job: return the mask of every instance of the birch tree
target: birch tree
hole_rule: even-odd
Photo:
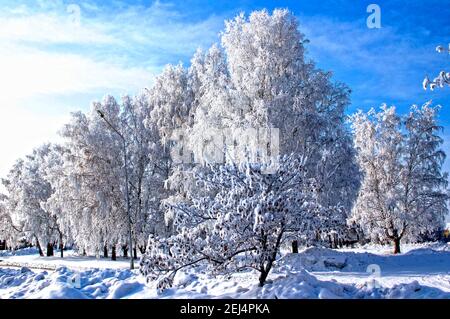
[[[446,199],[447,176],[442,171],[442,165],[446,155],[440,148],[443,141],[438,135],[439,127],[436,123],[437,108],[433,108],[427,103],[422,108],[412,107],[411,112],[405,117],[401,117],[396,114],[395,107],[382,106],[381,110],[377,112],[373,109],[366,114],[359,112],[352,117],[352,124],[355,137],[354,141],[357,152],[357,159],[363,173],[363,180],[353,212],[353,218],[359,222],[367,234],[371,234],[374,239],[387,240],[394,242],[394,253],[400,253],[400,243],[403,238],[414,239],[420,234],[434,229],[443,223],[447,210]]]

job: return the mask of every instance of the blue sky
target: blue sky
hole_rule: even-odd
[[[0,176],[4,175],[15,160],[43,142],[57,140],[57,130],[67,119],[70,111],[88,109],[90,102],[108,93],[118,96],[128,93],[133,94],[152,83],[152,79],[165,64],[183,62],[186,66],[197,47],[207,48],[216,41],[226,19],[230,19],[242,11],[247,13],[257,9],[289,8],[299,18],[301,31],[309,38],[308,56],[316,61],[320,68],[333,71],[335,80],[346,82],[353,90],[350,113],[359,108],[366,110],[384,103],[395,105],[404,113],[412,103],[421,104],[430,99],[443,106],[440,119],[444,127],[445,149],[450,154],[450,88],[431,92],[422,90],[421,84],[425,75],[435,76],[441,69],[450,70],[450,54],[436,54],[435,47],[439,44],[445,45],[450,42],[450,0],[406,1],[391,0],[381,1],[376,0],[266,1],[100,1],[83,0],[8,1],[0,0],[0,82],[2,90],[0,97],[0,146],[2,153],[0,160]],[[365,23],[369,14],[365,10],[370,3],[377,3],[381,9],[381,29],[369,29]],[[448,160],[445,169],[450,169]]]

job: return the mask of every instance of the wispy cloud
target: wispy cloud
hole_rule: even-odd
[[[187,61],[198,46],[208,46],[217,39],[217,33],[223,23],[223,18],[211,16],[195,21],[189,19],[172,4],[156,1],[148,5],[130,5],[120,1],[105,3],[89,1],[80,1],[75,5],[61,0],[45,1],[25,1],[9,2],[0,0],[2,8],[0,13],[0,85],[2,93],[0,97],[0,149],[4,150],[0,159],[0,176],[4,176],[15,159],[29,152],[40,143],[56,139],[58,129],[68,117],[68,111],[88,108],[88,98],[100,99],[107,93],[120,94],[133,93],[150,84],[154,75],[167,63],[176,63],[180,60]]]
[[[26,44],[47,44],[51,43],[64,44],[112,44],[115,40],[112,36],[104,32],[103,28],[98,24],[78,24],[73,16],[69,14],[61,15],[55,12],[48,12],[44,13],[24,11],[12,11],[17,13],[10,14],[4,13],[0,16],[0,22],[2,26],[0,30],[0,40]]]
[[[56,133],[64,122],[68,120],[68,115],[50,115],[46,113],[41,114],[27,111],[26,109],[16,108],[6,110],[1,110],[2,114],[0,118],[0,145],[2,152],[0,163],[0,177],[4,177],[10,167],[18,157],[30,153],[32,149],[43,143],[57,140]]]
[[[362,105],[355,105],[359,107],[368,107],[365,102],[373,102],[378,99],[378,105],[383,102],[392,103],[420,103],[440,95],[422,91],[421,83],[426,74],[435,74],[446,60],[443,56],[436,54],[435,48],[438,43],[431,41],[424,41],[425,34],[407,34],[399,31],[398,27],[387,25],[379,29],[368,29],[364,19],[352,21],[341,21],[328,17],[315,16],[313,17],[300,17],[301,29],[311,41],[309,48],[312,56],[318,61],[319,65],[335,70],[336,76],[350,85],[354,93],[354,102]],[[424,29],[423,33],[430,32]]]
[[[135,90],[143,86],[150,81],[152,74],[149,70],[131,67],[127,68],[123,66],[93,60],[82,55],[49,52],[27,48],[11,46],[7,48],[0,48],[0,68],[3,72],[0,77],[5,94],[0,95],[1,108],[8,107],[5,102],[12,100],[21,100],[30,98],[37,94],[70,94],[76,92],[82,93],[100,89],[124,89]]]
[[[448,68],[448,56],[436,54],[435,47],[441,43],[446,43],[448,39],[434,35],[425,27],[415,27],[421,32],[405,32],[398,23],[394,25],[387,23],[380,29],[367,29],[364,14],[359,20],[347,21],[341,21],[333,17],[325,16],[300,16],[300,29],[311,41],[308,47],[310,55],[317,61],[319,66],[333,70],[336,78],[347,83],[352,88],[352,106],[349,111],[353,112],[357,109],[367,109],[371,107],[377,107],[384,103],[397,106],[400,112],[405,112],[413,104],[421,104],[431,100],[443,106],[439,123],[446,128],[443,147],[448,156],[444,165],[444,169],[450,172],[450,136],[448,132],[450,125],[448,109],[450,108],[450,90],[424,91],[421,85],[426,74],[435,75],[443,68]]]

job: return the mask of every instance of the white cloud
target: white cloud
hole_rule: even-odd
[[[108,93],[133,93],[150,84],[153,77],[166,62],[179,62],[170,60],[170,56],[187,57],[199,46],[208,45],[216,39],[216,31],[222,24],[223,18],[214,17],[190,23],[172,5],[155,2],[150,7],[125,5],[119,2],[105,5],[87,1],[80,3],[80,19],[78,23],[67,9],[68,3],[55,0],[7,4],[0,13],[0,148],[2,152],[0,159],[0,177],[4,176],[15,160],[25,155],[41,143],[57,140],[57,131],[68,118],[68,111],[88,107],[86,96],[95,96],[98,100]],[[79,105],[80,100],[87,105]]]
[[[98,98],[112,91],[119,91],[124,93],[135,92],[152,81],[152,71],[139,68],[130,68],[106,62],[101,62],[79,55],[54,53],[25,48],[15,48],[7,51],[3,46],[0,50],[0,86],[2,90],[0,97],[0,147],[2,154],[0,161],[0,176],[4,176],[14,160],[28,153],[35,147],[42,143],[56,140],[58,130],[68,117],[67,109],[72,109],[77,100],[67,100],[58,106],[50,108],[51,101],[56,96],[65,96],[84,95],[90,92],[100,92]],[[77,105],[79,109],[88,105]]]
[[[92,44],[112,44],[117,40],[105,32],[100,24],[77,23],[74,17],[69,14],[62,16],[52,13],[37,13],[35,14],[21,14],[17,16],[0,16],[0,41],[26,42],[39,43],[61,43]]]
[[[4,108],[6,103],[13,101],[26,99],[36,94],[65,94],[77,92],[87,92],[99,89],[115,89],[126,88],[132,90],[142,87],[151,81],[152,71],[139,68],[129,68],[105,62],[99,62],[83,56],[71,54],[52,53],[19,47],[12,50],[0,48],[0,68],[2,72],[0,76],[0,86],[3,92],[0,96],[0,108]]]
[[[188,53],[195,50],[199,46],[208,45],[217,40],[217,32],[223,25],[224,18],[213,15],[203,20],[195,21],[187,21],[186,16],[169,3],[154,2],[148,6],[140,5],[125,5],[117,1],[114,3],[100,6],[87,2],[83,2],[78,5],[64,4],[60,2],[55,2],[50,5],[41,5],[32,9],[22,5],[0,12],[0,41],[10,41],[15,43],[50,44],[68,44],[104,46],[115,45],[114,51],[121,50],[137,50],[160,49],[174,53]],[[73,10],[73,6],[80,9]]]
[[[0,163],[0,177],[4,177],[16,159],[30,153],[32,149],[43,143],[57,140],[57,132],[63,123],[68,120],[68,115],[64,116],[51,116],[47,114],[41,115],[18,108],[13,108],[7,109],[3,108],[1,111],[2,115],[0,118],[0,149],[2,149]]]

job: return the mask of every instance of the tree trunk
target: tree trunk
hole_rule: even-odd
[[[36,245],[38,249],[39,253],[39,254],[42,258],[44,255],[44,254],[41,247],[39,240],[38,240],[36,236]]]
[[[296,253],[300,252],[298,250],[298,242],[299,241],[296,240],[292,241],[292,253]]]
[[[63,239],[63,235],[64,234],[60,233],[60,244],[59,242],[60,250],[60,257],[63,258],[64,256],[64,252],[63,254],[64,248]]]
[[[47,245],[47,257],[52,256],[54,256],[54,253],[53,244],[49,243]]]
[[[83,248],[82,256],[86,256],[87,254],[86,255],[86,250],[87,249]]]
[[[143,246],[139,246],[139,251],[140,249],[141,254],[145,254],[146,250],[146,248],[144,244]]]
[[[137,255],[137,251],[136,244],[133,249],[133,254],[134,258],[133,256],[134,259],[138,259]]]
[[[263,287],[266,280],[269,272],[263,269],[261,269],[260,272],[259,283],[259,287]]]
[[[128,247],[126,246],[122,246],[123,252],[123,254],[124,258],[128,258]]]
[[[108,250],[107,245],[104,245],[104,258],[108,258]]]
[[[270,272],[273,265],[274,260],[275,262],[276,252],[274,258],[269,258],[268,262],[267,260],[267,264],[264,268],[264,265],[261,265],[260,269],[259,286],[262,287],[263,287]]]
[[[398,238],[395,238],[394,241],[394,254],[398,254],[401,253],[400,244],[400,240],[402,239]]]
[[[111,260],[115,261],[117,259],[116,256],[116,247],[114,244],[112,247]]]
[[[272,268],[273,264],[276,259],[276,257],[280,247],[282,237],[284,233],[284,231],[280,231],[280,232],[277,237],[277,240],[275,244],[275,248],[271,255],[269,255],[265,266],[264,262],[260,264],[260,269],[259,286],[262,287],[265,283],[268,276]],[[267,243],[266,238],[267,238],[262,231],[263,239],[263,247],[267,247]]]

